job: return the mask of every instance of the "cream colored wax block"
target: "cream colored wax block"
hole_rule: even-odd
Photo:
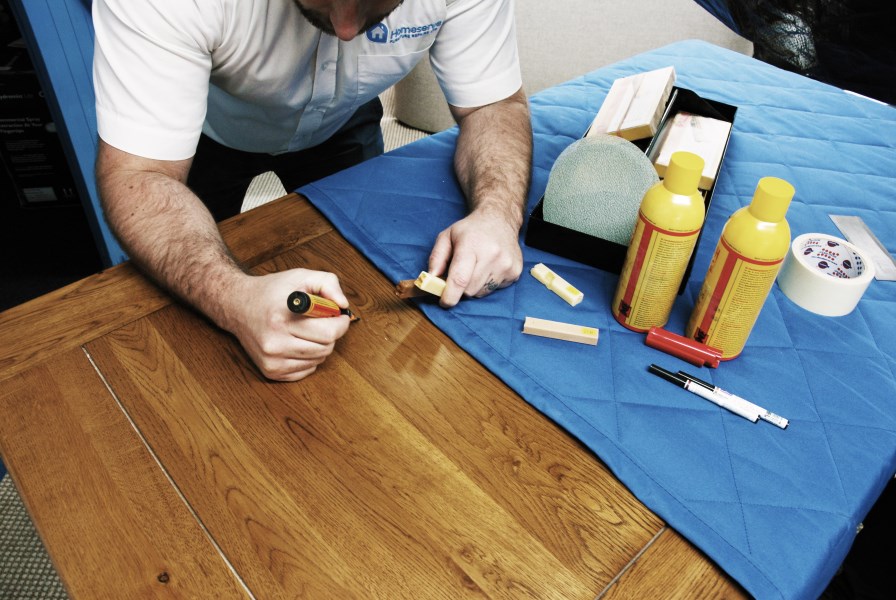
[[[676,78],[674,68],[670,66],[617,79],[613,83],[586,136],[605,134],[618,136],[630,141],[648,138],[655,134]]]
[[[583,293],[542,263],[538,263],[530,269],[530,273],[539,281],[562,298],[572,306],[576,306],[585,298]]]
[[[650,137],[655,134],[675,81],[675,72],[673,67],[664,68],[640,74],[635,95],[621,124],[617,135],[631,141]]]
[[[632,78],[622,78],[614,81],[592,124],[586,133],[586,137],[601,135],[614,135],[619,130],[634,96],[635,88]]]
[[[708,190],[713,184],[717,173],[718,173],[731,130],[732,123],[685,112],[680,112],[664,125],[650,157],[660,177],[664,177],[673,153],[680,151],[692,152],[704,159],[704,168],[699,185],[700,190]]]
[[[538,336],[591,345],[597,345],[599,332],[597,328],[554,321],[530,317],[526,317],[524,324],[523,333]]]
[[[429,293],[440,297],[442,294],[447,283],[444,280],[423,270],[413,284],[420,289]]]

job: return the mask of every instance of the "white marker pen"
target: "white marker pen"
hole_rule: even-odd
[[[739,402],[734,401],[703,386],[679,374],[673,373],[654,364],[649,365],[649,371],[709,401],[754,423],[758,420],[759,416],[755,411]]]
[[[724,398],[729,402],[739,405],[745,410],[753,412],[761,419],[773,424],[784,430],[789,424],[789,420],[749,401],[741,397],[724,390],[685,372],[680,371],[676,374],[693,383],[703,387]]]

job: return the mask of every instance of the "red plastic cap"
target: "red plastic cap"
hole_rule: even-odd
[[[645,341],[646,345],[682,359],[697,366],[718,367],[722,355],[722,351],[698,342],[692,339],[675,334],[658,327],[652,327],[648,332]]]

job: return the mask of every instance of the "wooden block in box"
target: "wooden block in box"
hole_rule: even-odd
[[[602,134],[616,135],[630,141],[649,138],[655,135],[675,81],[675,72],[672,66],[638,74],[615,80],[605,99],[586,136]]]
[[[700,190],[707,190],[711,187],[720,168],[721,162],[730,134],[732,124],[730,122],[680,111],[667,120],[657,135],[657,140],[653,145],[648,156],[653,163],[658,175],[663,178],[673,153],[679,151],[687,151],[702,157],[705,163],[699,186]]]

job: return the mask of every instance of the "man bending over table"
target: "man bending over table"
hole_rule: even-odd
[[[378,95],[406,75],[427,51],[460,130],[454,159],[456,174],[469,203],[469,215],[440,232],[429,258],[429,271],[447,278],[441,305],[451,307],[463,297],[480,297],[516,281],[523,267],[518,240],[531,168],[531,126],[518,63],[512,0],[206,0],[197,3],[180,0],[95,0],[93,10],[96,39],[94,69],[99,137],[97,180],[107,220],[133,261],[158,282],[235,336],[266,378],[294,381],[313,373],[348,328],[348,318],[299,319],[287,311],[284,298],[297,289],[320,295],[346,308],[348,303],[335,274],[301,269],[260,276],[248,275],[228,252],[215,223],[237,213],[251,178],[272,169],[291,190],[383,152]]]

